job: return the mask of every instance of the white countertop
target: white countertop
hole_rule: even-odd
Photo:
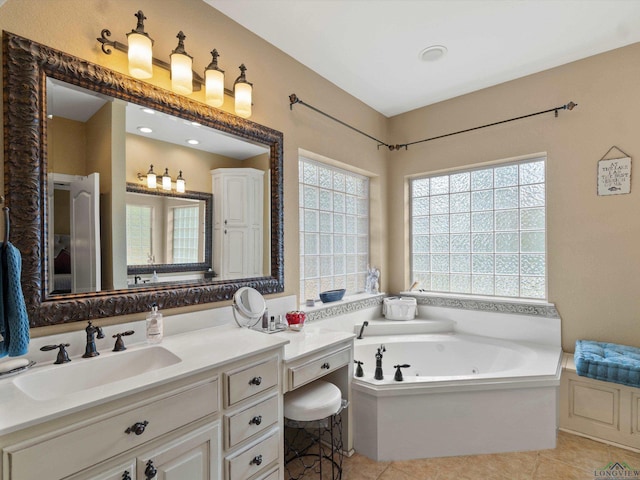
[[[100,358],[123,353],[109,351],[101,353],[100,357],[87,359],[72,357],[72,363],[62,365],[46,364],[40,365],[20,374],[0,379],[0,436],[20,429],[39,424],[58,417],[76,412],[154,387],[162,385],[186,376],[222,366],[241,359],[249,355],[258,354],[284,345],[295,335],[287,333],[268,335],[231,325],[224,325],[165,337],[160,345],[182,359],[178,363],[148,372],[46,401],[33,399],[23,392],[13,383],[16,378],[49,369],[62,369],[75,363],[84,362],[99,362]],[[128,346],[127,351],[146,348],[146,343]],[[306,342],[301,342],[295,349],[295,354],[299,355]],[[314,342],[309,341],[308,346],[315,349]]]
[[[328,330],[307,325],[300,331],[294,331],[288,330],[270,335],[290,342],[285,346],[284,361],[289,362],[293,361],[305,355],[320,351],[349,340],[355,338],[355,334],[348,332]]]

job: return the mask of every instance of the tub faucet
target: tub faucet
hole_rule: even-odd
[[[403,377],[401,369],[404,368],[408,368],[411,366],[408,364],[400,364],[396,365],[393,366],[396,370],[394,378],[395,381],[403,381]]]
[[[382,365],[383,352],[386,352],[386,349],[384,345],[381,345],[377,350],[377,352],[375,356],[376,358],[376,366],[375,370],[374,379],[378,380],[382,380],[384,378],[383,374]]]
[[[97,356],[100,354],[97,350],[95,342],[96,334],[98,339],[105,338],[101,327],[97,327],[93,326],[91,321],[89,321],[88,325],[85,329],[86,333],[86,344],[85,353],[82,358],[88,358]]]
[[[359,332],[359,334],[357,337],[357,339],[362,339],[363,337],[364,329],[369,325],[368,321],[364,321]]]

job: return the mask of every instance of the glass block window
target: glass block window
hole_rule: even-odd
[[[175,207],[171,209],[172,215],[171,221],[172,227],[172,263],[197,263],[199,256],[199,248],[198,244],[199,230],[199,207],[196,205],[192,206],[187,206]]]
[[[334,289],[345,288],[347,295],[364,291],[364,287],[369,261],[369,178],[349,171],[330,166],[301,157],[299,161],[299,198],[300,246],[300,291],[301,299],[318,299],[320,292]]]
[[[411,199],[411,257],[412,281],[420,282],[420,288],[430,291],[491,296],[546,299],[546,245],[545,158],[536,158],[516,163],[412,179],[410,183]]]
[[[150,256],[152,255],[152,222],[153,208],[150,206],[126,204],[126,211],[127,252],[127,265],[143,265],[149,263]]]

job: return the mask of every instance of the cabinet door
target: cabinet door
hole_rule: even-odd
[[[249,225],[248,216],[248,209],[249,205],[248,201],[247,180],[246,175],[229,175],[224,178],[224,190],[223,207],[224,225],[228,227],[246,227]]]
[[[150,451],[137,457],[137,480],[143,480],[159,479],[166,480],[217,480],[221,479],[220,464],[220,422],[218,421],[180,436],[156,449]]]

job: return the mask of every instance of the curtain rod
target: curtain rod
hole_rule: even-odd
[[[403,149],[407,150],[409,146],[464,133],[518,120],[548,113],[553,112],[557,118],[559,110],[572,110],[578,105],[572,101],[564,105],[538,112],[520,116],[483,125],[445,134],[403,144],[397,144],[393,145],[382,141],[316,108],[299,99],[296,94],[289,95],[290,105],[290,111],[295,104],[301,104],[343,125],[379,143],[377,147],[383,146],[388,147],[390,151]]]

